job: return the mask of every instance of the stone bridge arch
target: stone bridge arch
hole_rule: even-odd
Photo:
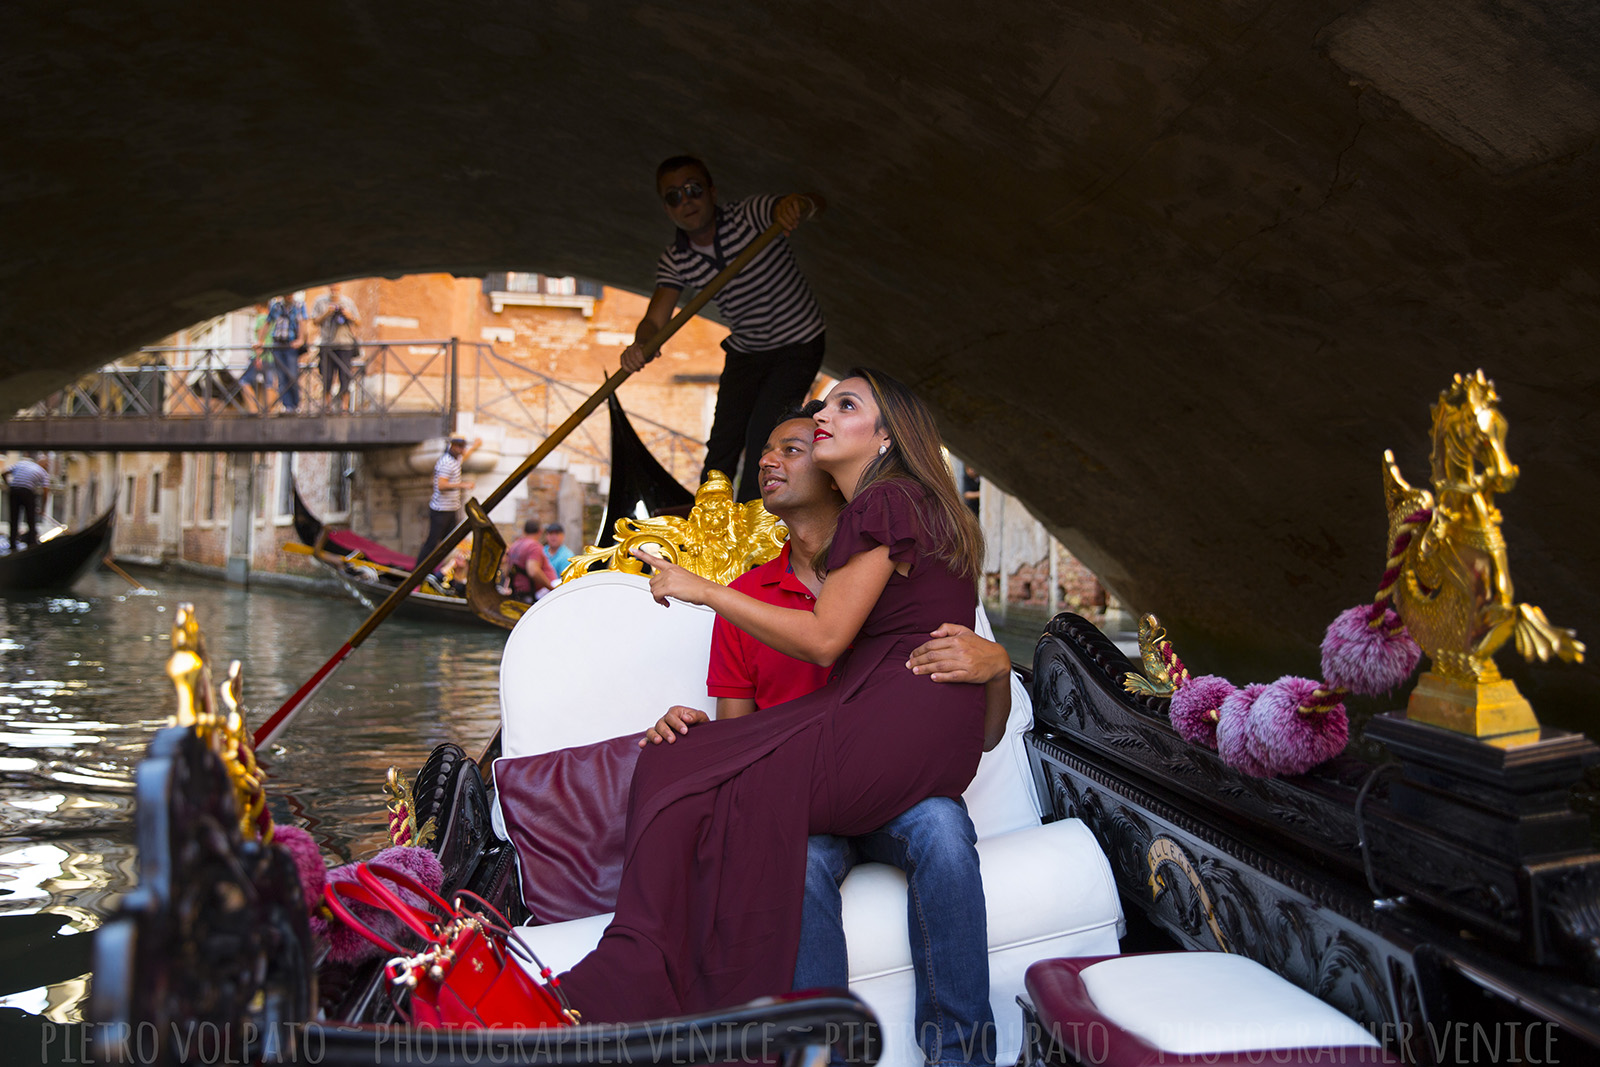
[[[269,22],[239,6],[32,1],[0,11],[8,51],[0,107],[0,407],[15,406],[141,342],[294,281],[438,268],[469,273],[558,262],[572,272],[645,288],[663,224],[647,183],[656,159],[686,149],[708,158],[725,193],[813,186],[832,204],[800,252],[830,316],[830,366],[874,362],[920,387],[946,423],[951,442],[1023,499],[1131,605],[1160,612],[1194,658],[1246,672],[1314,668],[1311,647],[1332,614],[1370,594],[1383,555],[1377,461],[1386,446],[1420,476],[1427,406],[1452,373],[1482,365],[1499,383],[1524,481],[1504,503],[1519,591],[1561,623],[1600,637],[1596,558],[1600,279],[1596,218],[1600,13],[1556,0],[1468,0],[1443,17],[1415,0],[1250,0],[1180,9],[1161,3],[960,4],[600,3],[280,4]],[[1600,692],[1593,668],[1534,673],[1535,696],[1572,707]]]

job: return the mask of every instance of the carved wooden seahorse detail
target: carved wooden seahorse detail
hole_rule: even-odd
[[[1176,868],[1185,876],[1197,895],[1205,920],[1222,952],[1233,952],[1218,922],[1208,893],[1189,856],[1178,842],[1162,835],[1151,842],[1146,858],[1150,873],[1148,883],[1152,891],[1152,901],[1158,900],[1170,887],[1161,871],[1162,866],[1170,865]]]

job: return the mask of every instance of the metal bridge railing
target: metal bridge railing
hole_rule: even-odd
[[[461,343],[462,380],[462,408],[472,410],[479,421],[494,422],[541,440],[570,415],[599,385],[581,385],[555,378],[500,355],[488,343]],[[668,425],[632,412],[627,416],[641,440],[665,468],[687,484],[697,482],[705,451],[704,442]],[[606,468],[610,466],[610,433],[603,411],[598,411],[575,430],[560,446],[562,450]]]
[[[438,414],[442,433],[458,411],[472,411],[478,422],[495,424],[539,442],[566,419],[596,387],[557,379],[497,353],[491,344],[450,340],[359,342],[345,389],[336,371],[324,375],[320,360],[329,356],[315,347],[299,360],[297,410],[285,410],[282,383],[274,374],[249,374],[258,353],[250,346],[154,346],[82,378],[12,417],[17,421],[43,420],[82,425],[84,420],[310,420],[336,414],[359,420]],[[659,421],[631,413],[630,420],[643,442],[666,468],[688,484],[696,480],[704,454],[704,443]],[[604,413],[596,412],[561,445],[562,450],[605,471],[610,465],[609,430]]]
[[[449,415],[454,412],[456,341],[360,342],[350,363],[347,387],[341,388],[344,376],[334,370],[325,375],[321,363],[332,355],[315,348],[300,358],[293,382],[298,388],[298,405],[294,411],[286,409],[289,391],[283,378],[251,345],[144,347],[137,354],[89,375],[12,416],[17,420],[154,419],[318,418],[331,413],[380,418],[400,413]]]

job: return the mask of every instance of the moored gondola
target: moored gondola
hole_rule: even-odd
[[[61,532],[40,541],[36,546],[0,555],[0,593],[27,592],[68,588],[102,561],[110,550],[114,531],[116,507],[114,503],[104,514],[82,530]]]
[[[356,600],[370,609],[387,598],[415,566],[415,559],[346,530],[329,528],[308,508],[294,486],[293,491],[294,527],[301,544],[289,547],[313,558]],[[414,620],[474,626],[506,626],[475,612],[466,597],[453,592],[434,581],[409,593],[397,610],[400,615]]]

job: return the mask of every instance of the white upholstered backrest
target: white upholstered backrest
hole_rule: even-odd
[[[715,700],[706,695],[706,674],[714,613],[709,608],[673,601],[667,609],[654,602],[645,576],[601,571],[560,585],[528,609],[509,636],[503,655],[500,680],[504,756],[530,755],[592,743],[648,728],[674,703],[715,711]]]
[[[1019,676],[1013,671],[1010,676],[1012,703],[1004,737],[996,748],[983,755],[977,772],[963,797],[978,836],[983,838],[1038,824],[1040,820],[1040,807],[1035,794],[1023,737],[1032,726],[1031,696]],[[977,609],[974,630],[982,637],[993,641],[993,631],[981,602]]]
[[[650,598],[646,577],[616,572],[598,572],[558,586],[527,611],[508,637],[501,665],[502,746],[504,756],[530,755],[592,743],[649,727],[674,703],[697,707],[714,714],[715,700],[706,693],[706,677],[714,613],[703,607],[674,601],[664,609]],[[980,838],[1038,824],[1040,818],[1022,737],[1032,725],[1031,700],[1019,677],[1012,675],[1012,709],[1003,741],[985,756],[964,798]],[[980,604],[974,630],[992,641],[993,631]]]

